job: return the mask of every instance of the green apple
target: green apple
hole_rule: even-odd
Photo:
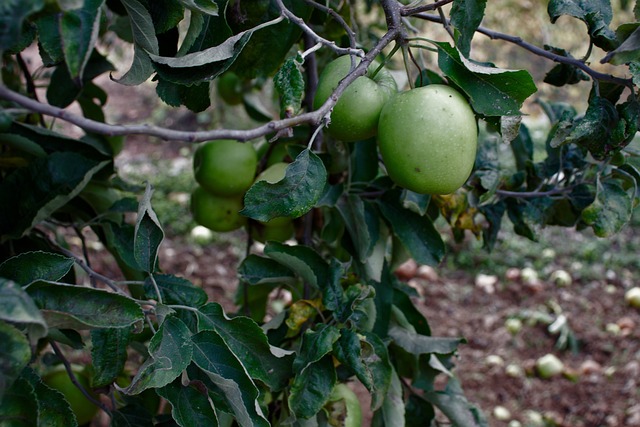
[[[243,207],[243,202],[242,195],[232,196],[220,196],[209,192],[202,187],[197,187],[192,194],[190,206],[194,219],[197,223],[214,231],[221,232],[231,231],[240,228],[246,224],[247,218],[238,213]]]
[[[473,169],[477,148],[477,126],[474,113],[464,97],[454,89],[448,86],[435,84],[414,89],[398,94],[386,103],[380,115],[378,137],[379,148],[389,176],[399,186],[421,194],[449,194],[455,191],[465,183]]]
[[[239,142],[231,140],[218,140],[203,143],[196,149],[193,166],[196,181],[211,193],[222,196],[241,195],[251,186],[254,180],[258,162],[257,154],[252,144]]]
[[[225,102],[230,105],[237,105],[242,103],[243,97],[243,92],[242,81],[234,72],[228,71],[217,78],[217,85],[218,93]]]
[[[374,60],[369,66],[366,75],[359,77],[346,88],[335,105],[331,114],[331,122],[327,129],[328,133],[337,139],[347,142],[367,139],[375,135],[378,129],[378,120],[383,106],[397,90],[396,82],[390,72],[383,67],[374,75],[380,64]],[[351,57],[346,55],[338,58],[328,64],[321,73],[314,101],[314,108],[318,109],[329,99],[341,80],[348,75],[351,67]],[[354,63],[358,64],[360,60],[356,58]]]

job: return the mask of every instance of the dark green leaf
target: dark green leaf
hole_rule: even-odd
[[[317,330],[308,330],[303,334],[301,346],[293,365],[294,372],[300,372],[310,365],[318,361],[325,356],[331,353],[334,345],[341,335],[340,331],[337,327],[323,324],[317,327]]]
[[[136,85],[140,84],[149,78],[154,71],[152,63],[147,53],[147,51],[157,55],[159,51],[158,43],[155,30],[151,16],[148,10],[137,0],[121,0],[128,14],[135,43],[134,50],[134,58],[130,69],[119,79],[114,79],[119,83],[126,85]]]
[[[466,342],[463,338],[456,338],[434,337],[422,335],[408,329],[397,326],[392,326],[389,330],[389,336],[393,339],[395,343],[406,351],[415,355],[435,353],[438,354],[448,354],[457,350],[459,344]]]
[[[377,411],[374,414],[372,422],[372,427],[382,427],[390,425],[405,425],[405,416],[404,399],[402,385],[398,376],[393,370],[390,376],[390,383],[387,389],[383,401],[381,398],[381,405]]]
[[[218,14],[218,7],[217,3],[213,0],[180,0],[181,4],[192,11],[192,13],[197,12],[217,16]]]
[[[26,368],[22,374],[22,378],[26,379],[32,387],[37,400],[37,404],[38,426],[63,427],[77,426],[76,418],[63,394],[58,391],[51,388],[44,384],[39,376],[30,368]]]
[[[273,79],[275,87],[280,96],[280,112],[281,118],[293,117],[300,111],[305,92],[305,81],[302,72],[302,65],[304,61],[299,53],[296,57],[288,58],[276,74]]]
[[[210,380],[220,388],[239,425],[243,427],[257,426],[255,427],[269,426],[269,423],[265,417],[257,400],[259,395],[257,387],[248,375],[243,365],[237,357],[227,346],[223,339],[215,332],[211,330],[204,330],[193,336],[193,360],[198,367],[207,374]]]
[[[34,389],[27,379],[19,377],[7,391],[0,403],[0,420],[11,420],[5,424],[9,427],[32,427],[38,425],[38,406]],[[75,417],[72,413],[68,413],[69,417],[69,426],[76,427]],[[60,398],[61,394],[56,392]]]
[[[238,275],[243,281],[251,285],[264,284],[287,284],[291,285],[297,282],[296,278],[290,269],[276,261],[268,258],[259,256],[254,254],[251,254],[243,260],[238,269]]]
[[[468,401],[462,392],[456,379],[450,378],[445,391],[428,391],[423,394],[424,398],[443,412],[454,425],[465,426],[489,427],[487,421]]]
[[[158,258],[159,247],[164,238],[164,233],[158,219],[156,214],[151,205],[151,201],[153,190],[148,182],[144,195],[140,202],[135,229],[134,246],[134,256],[138,266],[145,271],[150,273],[156,271]]]
[[[41,311],[49,327],[67,329],[118,328],[130,326],[143,320],[144,316],[141,307],[131,299],[125,296],[97,289],[44,281],[37,281],[28,286],[26,290]]]
[[[136,404],[130,404],[111,412],[111,427],[147,427],[153,424],[153,417],[143,406]]]
[[[455,28],[458,35],[456,45],[461,53],[468,58],[471,48],[471,41],[475,33],[483,18],[486,5],[486,0],[454,0],[451,12],[451,23]]]
[[[310,247],[300,245],[292,246],[285,245],[274,241],[269,241],[264,249],[265,255],[292,270],[308,283],[317,288],[321,288],[325,287],[329,277],[329,266],[325,260],[316,252]]]
[[[183,386],[179,379],[157,390],[159,395],[166,399],[171,405],[171,413],[173,418],[178,425],[182,427],[203,426],[218,427],[218,420],[214,408],[206,394],[196,387],[191,385]]]
[[[435,413],[433,405],[429,403],[416,394],[411,394],[408,399],[406,406],[405,420],[407,425],[419,425],[423,424],[428,425],[435,419]]]
[[[44,0],[10,0],[3,3],[0,7],[0,53],[11,48],[19,42],[25,18],[35,12],[39,11],[44,5]]]
[[[544,79],[544,82],[558,87],[569,84],[575,84],[584,81],[589,80],[589,76],[575,65],[564,63],[560,63],[553,67],[546,75]],[[573,59],[569,52],[563,49],[557,48],[550,46],[545,46],[545,49],[550,51],[555,54],[565,57]]]
[[[46,154],[66,151],[83,155],[90,161],[107,160],[111,160],[112,154],[110,147],[101,140],[82,138],[79,139],[65,136],[58,133],[47,128],[22,123],[14,122],[10,130],[11,134],[16,134],[28,139],[42,148]]]
[[[357,257],[360,262],[364,263],[371,254],[379,236],[379,225],[378,218],[375,214],[371,212],[371,207],[366,205],[363,200],[359,196],[352,194],[344,194],[338,201],[336,206],[342,217],[355,249]]]
[[[310,418],[320,411],[328,399],[336,381],[336,375],[332,355],[326,355],[315,362],[308,365],[297,374],[293,381],[288,398],[288,403],[291,410],[297,417],[305,419]]]
[[[33,252],[24,252],[14,257],[8,259],[0,264],[0,276],[13,281],[21,285],[27,285],[37,280],[57,281],[63,278],[70,270],[74,266],[75,259],[55,253],[39,251]]]
[[[288,352],[270,345],[262,328],[250,318],[239,316],[232,318],[227,317],[220,305],[216,303],[211,303],[200,308],[197,314],[198,318],[198,331],[214,330],[221,338],[229,349],[242,363],[245,370],[250,377],[257,379],[266,384],[274,391],[280,390],[286,385],[291,373],[291,358]]]
[[[630,221],[633,210],[633,204],[631,198],[625,190],[615,181],[598,181],[596,197],[592,204],[585,208],[582,212],[582,218],[584,222],[592,227],[596,235],[600,237],[608,237],[618,232]]]
[[[189,27],[182,43],[176,55],[177,56],[183,56],[190,50],[203,29],[204,23],[204,19],[202,14],[196,11],[192,11],[190,16]]]
[[[613,132],[619,121],[619,115],[614,105],[606,99],[594,95],[590,101],[584,117],[577,121],[564,143],[575,143],[585,147],[597,159],[603,159],[611,148],[620,141],[612,141]]]
[[[207,302],[208,297],[205,291],[201,288],[197,287],[189,281],[183,278],[177,276],[166,274],[154,274],[155,282],[160,292],[164,304],[173,304],[184,305],[192,307],[199,307],[203,305]],[[146,278],[144,286],[145,294],[149,299],[156,299],[155,287],[150,278]]]
[[[105,0],[85,0],[82,8],[63,12],[60,21],[60,25],[61,43],[68,71],[71,78],[79,83],[82,80],[85,67],[94,48],[97,39],[100,23],[101,7]]]
[[[386,193],[380,200],[378,204],[384,217],[388,222],[395,235],[399,238],[402,243],[407,249],[411,255],[418,263],[430,265],[438,265],[444,256],[445,247],[440,235],[430,220],[404,208],[399,199],[401,195],[401,190],[393,190]]]
[[[149,356],[142,365],[128,387],[123,391],[127,394],[136,395],[149,388],[160,388],[172,382],[181,375],[191,361],[194,349],[191,339],[191,333],[185,324],[174,316],[168,316],[151,339],[148,346]]]
[[[373,380],[372,386],[369,390],[372,398],[371,407],[374,410],[380,407],[390,387],[394,373],[389,356],[386,343],[376,334],[369,332],[362,332],[366,340],[362,342],[367,344],[363,346],[363,361]]]
[[[352,152],[350,156],[351,166],[351,179],[352,183],[366,183],[374,180],[379,172],[378,167],[378,155],[377,144],[372,140],[367,140],[363,141],[358,141],[350,145],[352,148]]]
[[[438,49],[438,63],[441,69],[468,97],[473,108],[477,113],[488,116],[520,115],[519,111],[525,99],[537,91],[536,87],[530,74],[523,70],[508,70],[483,66],[473,63],[460,55],[458,51],[447,43],[437,43]]]
[[[47,57],[49,62],[44,62],[48,66],[62,63],[64,60],[64,54],[62,48],[62,44],[60,32],[60,22],[56,14],[44,14],[35,21],[38,33],[38,40],[39,46]]]
[[[12,325],[0,320],[0,340],[3,344],[0,350],[0,360],[3,360],[0,364],[0,403],[4,395],[30,361],[31,357],[31,349],[28,341],[24,334]]]
[[[31,298],[22,288],[12,281],[0,277],[0,319],[15,324],[26,326],[29,335],[34,341],[47,335],[47,325],[38,308]]]
[[[105,160],[101,162],[88,159],[82,155],[70,152],[58,152],[43,158],[39,158],[32,161],[29,166],[16,170],[4,179],[0,184],[0,200],[4,200],[0,208],[0,236],[15,238],[22,236],[34,226],[50,216],[55,211],[77,195],[91,178],[109,162]],[[29,191],[20,191],[25,188],[29,188]]]
[[[594,44],[606,51],[610,51],[616,47],[618,43],[615,34],[609,27],[613,14],[610,0],[551,0],[548,4],[548,13],[552,23],[555,23],[560,16],[567,15],[574,17],[583,21],[587,26],[589,34]]]
[[[98,387],[107,386],[115,381],[118,375],[122,373],[126,361],[128,357],[127,348],[131,335],[131,327],[125,327],[122,328],[95,329],[91,331],[91,357],[93,368],[93,372],[92,387]]]
[[[317,155],[307,149],[299,154],[293,163],[287,167],[285,178],[275,184],[271,184],[266,181],[260,181],[254,184],[247,192],[244,199],[245,207],[240,213],[251,218],[262,221],[268,221],[276,217],[287,217],[296,218],[303,215],[313,208],[323,194],[326,183],[327,175],[324,165]]]
[[[401,197],[402,205],[403,207],[420,215],[424,216],[427,212],[428,207],[431,200],[431,195],[427,194],[422,194],[416,193],[412,191],[404,189]]]

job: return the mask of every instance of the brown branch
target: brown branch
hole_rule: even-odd
[[[609,81],[615,83],[631,88],[633,87],[633,83],[631,79],[627,79],[599,72],[593,69],[581,60],[574,58],[559,55],[524,41],[522,38],[499,32],[481,26],[476,29],[477,32],[486,36],[493,40],[502,40],[516,45],[536,55],[550,60],[555,62],[574,66],[580,69],[590,76],[595,80]],[[418,13],[411,16],[432,22],[443,23],[442,17],[429,14]]]
[[[406,6],[401,9],[402,16],[412,16],[423,12],[436,10],[448,4],[453,3],[454,0],[440,0],[433,3],[421,6],[414,7],[410,7]]]

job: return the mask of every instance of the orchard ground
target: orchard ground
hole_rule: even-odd
[[[402,277],[419,293],[415,302],[429,320],[433,336],[466,337],[467,344],[461,346],[453,372],[461,381],[467,397],[484,411],[492,426],[507,426],[510,419],[526,424],[530,410],[545,417],[552,426],[640,426],[640,311],[627,306],[624,301],[625,290],[640,283],[640,215],[634,221],[615,237],[605,240],[596,238],[589,230],[578,232],[557,228],[540,229],[540,241],[532,242],[516,235],[506,225],[493,252],[488,254],[472,235],[460,244],[448,238],[449,254],[436,269],[409,265]],[[244,231],[215,235],[206,243],[197,242],[189,235],[194,225],[188,210],[189,193],[195,186],[190,163],[194,147],[187,144],[155,141],[133,135],[127,139],[124,151],[115,159],[121,175],[137,185],[149,180],[155,187],[153,203],[167,235],[161,249],[161,267],[163,271],[185,277],[204,288],[212,300],[220,303],[230,312],[234,311],[233,301],[238,283],[235,270],[246,249]],[[108,105],[112,122],[141,122],[147,120],[178,129],[211,126],[211,122],[224,122],[225,118],[219,110],[195,116],[187,112],[169,115],[149,97],[120,97],[127,89],[113,84]],[[565,375],[543,380],[533,374],[535,360],[548,353],[556,354],[565,365]],[[91,253],[92,265],[99,271],[110,276],[118,274],[109,255],[96,244]],[[518,317],[524,326],[513,335],[506,329],[505,320]],[[563,287],[554,282],[559,270],[567,271],[572,283]],[[225,116],[242,119],[242,107],[226,107]],[[557,334],[549,333],[550,322],[560,327],[564,318],[566,322]],[[364,405],[368,405],[366,394],[356,387]],[[270,310],[282,308],[282,300],[276,300]],[[510,416],[502,420],[506,413],[496,407],[506,408]],[[440,224],[445,237],[449,235],[445,226]],[[564,341],[569,348],[557,349]]]

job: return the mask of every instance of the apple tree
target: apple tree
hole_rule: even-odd
[[[394,268],[409,257],[422,264],[437,266],[446,254],[442,234],[475,235],[491,250],[504,220],[510,221],[519,235],[535,240],[538,227],[590,228],[603,238],[619,231],[629,220],[637,201],[640,160],[629,144],[637,133],[640,108],[636,92],[640,74],[640,8],[628,1],[612,6],[609,0],[549,0],[548,22],[580,21],[587,52],[571,52],[567,46],[539,46],[481,22],[498,8],[485,0],[398,1],[394,0],[7,0],[0,5],[0,343],[0,424],[15,426],[71,425],[70,419],[87,422],[70,395],[83,398],[114,426],[179,425],[359,425],[359,416],[345,383],[358,382],[370,393],[372,425],[433,425],[445,418],[459,426],[487,425],[486,417],[466,397],[454,369],[456,354],[465,337],[433,337],[428,321],[411,300],[416,291],[394,276]],[[196,219],[213,228],[226,221],[223,231],[240,227],[246,230],[248,251],[238,268],[237,310],[229,313],[176,271],[163,271],[159,251],[165,233],[151,203],[152,186],[122,180],[113,164],[123,141],[130,134],[200,144],[195,174],[202,187],[192,204]],[[147,123],[107,123],[104,112],[109,97],[96,78],[105,74],[135,95],[137,86],[150,80],[163,104],[196,112],[242,104],[255,125],[249,129],[176,130]],[[87,251],[72,250],[68,239],[91,228],[125,278],[107,277],[94,269]],[[546,66],[544,81],[534,82],[532,69],[504,69],[493,64],[506,43]],[[542,155],[535,152],[532,134],[522,121],[523,109],[536,101],[552,124]],[[248,182],[226,195],[215,194],[220,176],[211,163],[235,168],[242,151],[247,153]],[[535,93],[562,93],[575,84],[588,90],[584,105],[550,101]],[[266,305],[277,290],[287,290],[293,298],[280,313],[266,313]],[[47,377],[53,370],[66,375],[76,393],[59,394]],[[127,66],[114,66],[113,45],[122,46],[133,58]],[[481,62],[475,54],[477,39],[493,39]],[[267,242],[261,252],[251,250],[253,238]],[[42,66],[30,67],[26,54],[36,54]],[[222,180],[222,185],[238,185],[233,173]],[[221,142],[246,147],[224,151]],[[273,105],[258,109],[256,97]]]

